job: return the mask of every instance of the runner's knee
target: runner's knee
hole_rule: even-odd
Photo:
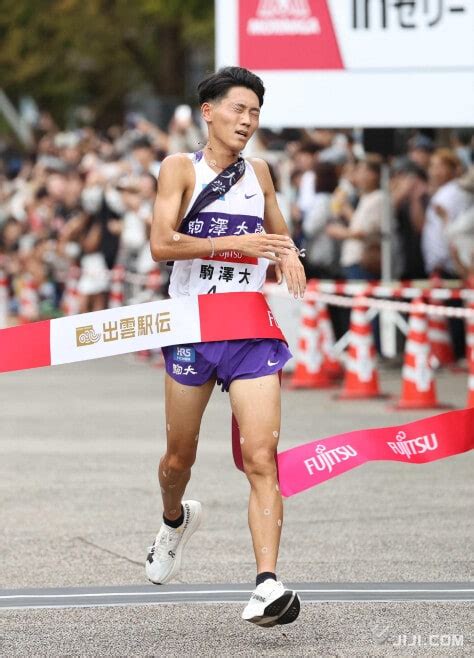
[[[193,451],[188,453],[176,452],[168,452],[165,454],[163,459],[166,464],[167,469],[177,473],[181,473],[186,471],[190,469],[193,465],[195,461],[197,452]]]
[[[267,448],[259,448],[252,451],[250,450],[247,455],[243,450],[243,463],[245,472],[249,479],[253,477],[272,476],[276,476],[275,450]]]

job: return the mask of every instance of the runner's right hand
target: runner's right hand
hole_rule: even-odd
[[[293,243],[288,236],[276,234],[258,233],[254,234],[247,234],[240,236],[235,236],[235,249],[244,254],[242,255],[260,258],[264,258],[276,262],[280,262],[280,256],[291,252]]]

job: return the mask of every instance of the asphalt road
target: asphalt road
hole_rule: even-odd
[[[234,468],[230,446],[230,415],[227,396],[216,389],[205,416],[196,463],[186,496],[203,502],[205,522],[188,545],[184,566],[176,581],[165,588],[152,588],[145,579],[144,559],[160,523],[161,511],[155,467],[164,448],[163,373],[130,356],[27,372],[3,374],[0,379],[0,503],[2,532],[0,538],[0,656],[303,656],[474,656],[473,593],[447,594],[447,590],[473,589],[473,452],[423,466],[374,462],[285,501],[285,516],[277,577],[302,590],[303,609],[296,623],[272,629],[255,628],[239,618],[255,573],[246,511],[249,487],[244,475]],[[437,412],[396,412],[387,410],[387,401],[336,402],[329,391],[284,391],[280,449],[350,429],[397,424]],[[466,398],[466,374],[445,373],[437,375],[440,400],[462,406]],[[33,595],[48,597],[74,593],[64,607],[25,607]],[[123,598],[79,605],[78,593],[119,593]],[[382,389],[396,395],[400,389],[399,370],[382,372]],[[429,589],[421,601],[407,590]],[[22,596],[15,607],[7,596]],[[126,593],[142,594],[140,603]],[[401,600],[394,600],[396,590],[402,589]],[[363,595],[352,590],[377,590]]]
[[[47,588],[13,589],[0,591],[0,608],[10,609],[39,608],[91,607],[146,604],[195,603],[239,602],[246,603],[254,588],[252,584],[240,584],[224,583],[212,585],[205,584],[201,585],[129,586],[68,588]],[[470,583],[298,583],[286,582],[286,588],[297,590],[301,599],[306,603],[335,601],[350,602],[358,601],[377,602],[403,601],[407,602],[418,601],[428,602],[443,601],[474,601],[474,589]]]

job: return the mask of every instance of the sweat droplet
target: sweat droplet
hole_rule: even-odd
[[[276,439],[279,435],[279,432],[275,430],[274,432],[273,430],[273,435]]]
[[[282,524],[282,523],[281,519],[278,519],[277,524],[279,526],[283,525]]]
[[[199,438],[199,434],[197,434],[195,438],[196,443],[197,442]]]
[[[162,471],[163,476],[166,477],[167,477],[167,473],[164,471]]]
[[[170,424],[167,424],[167,431],[170,431]]]
[[[265,510],[264,508],[264,515],[270,515],[270,509],[266,508]]]
[[[173,236],[173,240],[175,241],[179,241],[180,239],[180,235],[176,233]]]
[[[243,444],[245,440],[244,437],[240,437],[240,443]]]
[[[279,491],[279,486],[277,483],[275,486],[276,491]]]
[[[264,548],[263,546],[261,550],[262,552],[263,553],[267,553],[268,551],[268,549],[265,545]]]

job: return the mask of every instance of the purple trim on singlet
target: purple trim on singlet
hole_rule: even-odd
[[[182,220],[177,231],[186,234],[188,233],[188,224],[195,219],[203,209],[211,205],[215,200],[224,195],[244,176],[246,168],[245,160],[240,155],[236,162],[230,165],[221,172],[202,189],[194,200],[190,209]]]

